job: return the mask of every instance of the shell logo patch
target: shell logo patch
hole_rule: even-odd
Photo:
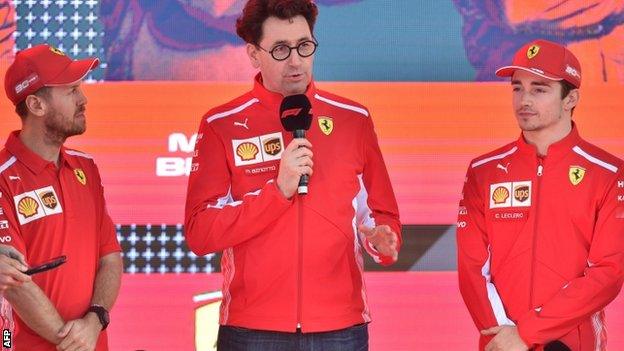
[[[255,159],[259,151],[258,152],[258,148],[255,144],[248,142],[246,142],[239,145],[236,150],[236,154],[240,157],[242,161],[247,161]]]
[[[26,196],[21,199],[18,203],[17,208],[18,213],[25,218],[29,218],[33,216],[38,214],[39,205],[37,201],[30,196]]]
[[[492,199],[494,202],[494,204],[502,204],[506,202],[509,197],[509,191],[506,187],[500,186],[496,188],[492,194]]]

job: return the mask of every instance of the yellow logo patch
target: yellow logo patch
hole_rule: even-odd
[[[540,46],[536,45],[531,45],[527,51],[527,57],[530,59],[534,58],[538,53],[540,49]]]
[[[86,175],[82,169],[74,169],[74,173],[77,179],[82,185],[86,185],[87,181]]]
[[[17,207],[18,209],[18,213],[22,214],[25,218],[28,218],[37,214],[38,214],[38,211],[39,205],[37,201],[31,197],[26,197],[22,198],[19,202]]]
[[[51,51],[56,54],[58,55],[65,56],[64,52],[57,48],[52,46],[50,46],[50,51]]]
[[[579,184],[584,178],[586,171],[583,167],[577,166],[570,166],[569,171],[569,179],[571,183],[575,186]]]
[[[246,142],[241,144],[240,144],[236,150],[236,154],[242,159],[240,160],[246,161],[255,159],[255,158],[259,151],[255,144],[254,144],[250,142]]]
[[[333,119],[330,117],[319,117],[318,119],[318,123],[321,130],[325,135],[329,135],[332,133],[334,126]]]
[[[506,187],[501,186],[497,188],[496,188],[492,194],[492,198],[495,204],[501,204],[506,202],[509,197],[509,191]]]

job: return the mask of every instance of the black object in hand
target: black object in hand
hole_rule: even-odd
[[[31,275],[53,269],[57,267],[66,262],[67,258],[63,255],[52,259],[51,260],[46,262],[30,268],[27,271],[23,272],[27,275]]]
[[[285,130],[293,133],[293,138],[305,138],[305,131],[309,129],[312,121],[311,104],[306,95],[302,94],[298,94],[285,97],[280,106],[280,120]],[[298,187],[298,194],[304,195],[308,193],[308,189],[309,175],[305,174],[301,176]]]

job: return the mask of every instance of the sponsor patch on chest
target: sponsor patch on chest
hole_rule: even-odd
[[[510,182],[491,184],[490,187],[490,193],[489,197],[490,201],[489,209],[498,208],[521,207],[530,207],[531,205],[532,181],[518,181],[516,182]]]
[[[266,162],[280,159],[284,148],[284,144],[282,134],[280,131],[275,133],[267,134],[260,136],[246,139],[232,140],[232,145],[235,164],[237,166],[244,166]]]
[[[58,197],[53,187],[51,185],[46,187],[27,192],[17,195],[13,198],[18,219],[21,225],[44,217],[50,215],[62,213],[63,210]]]

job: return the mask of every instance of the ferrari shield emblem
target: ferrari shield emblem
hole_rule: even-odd
[[[50,46],[50,51],[52,51],[54,53],[58,55],[65,56],[65,54],[59,49],[55,47]]]
[[[575,186],[579,184],[583,179],[586,172],[587,171],[583,168],[579,166],[570,166],[569,171],[569,179],[571,183]]]
[[[74,173],[77,179],[82,185],[86,185],[87,179],[85,174],[82,169],[76,168],[78,169],[74,169]]]
[[[333,123],[333,119],[329,117],[319,117],[318,120],[319,126],[321,130],[325,135],[329,135],[332,133],[334,125]]]
[[[540,49],[541,48],[537,45],[531,45],[527,51],[527,56],[530,60],[531,59],[537,55]]]

